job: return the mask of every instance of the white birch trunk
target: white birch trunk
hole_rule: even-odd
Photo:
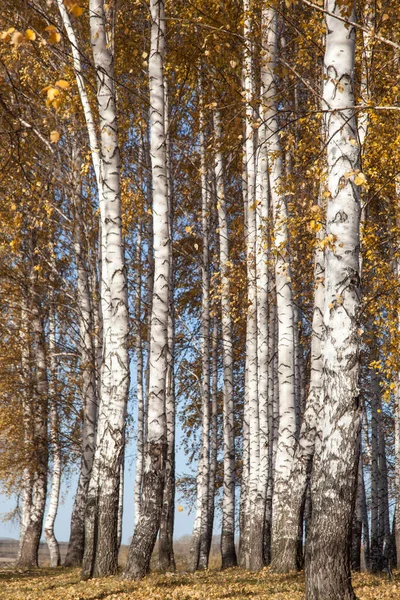
[[[312,520],[307,542],[306,559],[306,599],[311,600],[327,597],[333,600],[354,600],[355,596],[351,585],[350,554],[351,527],[357,470],[357,454],[361,424],[358,383],[359,369],[359,332],[360,280],[359,275],[360,193],[353,176],[348,175],[359,168],[359,146],[353,142],[358,137],[355,113],[350,107],[354,106],[355,30],[332,16],[326,14],[326,44],[324,62],[324,81],[323,100],[328,109],[336,109],[325,114],[325,138],[327,150],[328,188],[330,195],[327,204],[326,233],[335,241],[325,248],[325,286],[326,292],[324,316],[325,336],[323,352],[324,398],[321,420],[322,437],[314,458],[312,481]],[[355,20],[354,5],[340,8],[334,0],[325,0],[326,10],[341,17],[345,13],[351,20]]]
[[[61,481],[61,447],[59,425],[57,386],[57,364],[55,355],[56,353],[56,335],[55,310],[53,304],[50,308],[49,323],[49,372],[50,376],[49,383],[50,416],[49,429],[49,436],[52,453],[52,472],[49,505],[48,511],[44,525],[44,533],[50,556],[50,567],[56,567],[60,565],[60,550],[59,545],[54,533],[54,525],[58,510]]]
[[[44,517],[47,488],[48,464],[48,436],[47,425],[48,403],[48,388],[45,343],[42,316],[38,305],[39,301],[39,292],[37,284],[37,272],[32,270],[30,277],[30,291],[32,295],[32,300],[30,304],[30,314],[32,349],[32,354],[35,358],[35,370],[32,401],[34,402],[32,413],[33,445],[36,454],[32,458],[32,489],[30,511],[26,515],[27,519],[24,534],[21,540],[17,566],[30,568],[38,566],[38,552]]]
[[[123,453],[126,410],[129,387],[128,318],[127,286],[122,229],[120,191],[120,159],[119,155],[113,57],[107,42],[105,13],[103,0],[90,0],[90,29],[94,63],[97,79],[97,98],[100,126],[101,154],[101,178],[103,182],[99,197],[102,244],[101,252],[102,268],[101,292],[103,335],[103,355],[98,424],[94,462],[89,487],[85,527],[85,550],[82,572],[83,577],[108,575],[116,571],[118,564],[117,525],[118,517],[119,474]]]
[[[140,516],[141,499],[142,493],[141,493],[143,473],[144,445],[144,400],[143,377],[143,355],[141,325],[141,307],[142,303],[141,298],[142,293],[141,274],[141,256],[142,234],[142,221],[139,217],[137,228],[137,233],[135,257],[136,262],[135,273],[135,319],[136,323],[135,344],[135,350],[137,381],[136,395],[137,399],[137,449],[135,478],[134,497],[134,509],[135,527],[137,526]]]
[[[208,188],[205,143],[202,81],[200,81],[200,124],[200,159],[201,181],[201,195],[202,203],[201,212],[202,234],[202,264],[201,268],[202,282],[201,342],[201,384],[202,400],[201,415],[202,419],[201,432],[201,447],[197,479],[197,495],[196,518],[192,539],[192,571],[208,568],[209,542],[209,506],[210,442],[210,292],[209,269],[209,192]]]
[[[71,162],[72,211],[74,220],[73,231],[73,242],[77,275],[77,299],[79,315],[79,342],[81,389],[83,409],[82,438],[82,452],[79,479],[72,512],[70,538],[65,559],[64,566],[80,566],[82,562],[84,549],[84,521],[87,495],[94,457],[97,419],[97,407],[96,359],[94,331],[97,331],[94,308],[96,300],[96,290],[90,284],[89,259],[85,246],[85,237],[84,228],[85,216],[82,204],[79,152],[74,152]]]
[[[21,377],[22,399],[23,424],[24,438],[24,457],[25,465],[23,471],[21,485],[21,511],[20,526],[19,547],[18,551],[17,562],[19,561],[25,532],[29,521],[32,504],[32,462],[33,430],[32,432],[33,421],[31,409],[32,397],[32,378],[29,333],[29,318],[28,305],[26,300],[23,296],[21,299],[21,313],[20,330],[19,334],[21,345]]]
[[[256,117],[253,105],[255,93],[254,84],[251,11],[250,0],[244,0],[243,4],[244,14],[244,62],[243,66],[244,78],[244,97],[246,101],[245,138],[244,150],[246,167],[245,174],[246,178],[247,200],[245,207],[247,213],[245,234],[246,238],[247,286],[246,360],[246,393],[245,409],[248,414],[244,417],[249,429],[249,455],[248,492],[246,500],[245,538],[243,566],[250,570],[260,570],[263,566],[264,504],[258,500],[259,485],[260,435],[258,385],[257,330],[257,292],[256,269],[257,206],[256,187],[256,127]]]
[[[324,326],[323,321],[325,294],[324,277],[325,273],[322,241],[325,236],[324,228],[320,222],[320,228],[316,235],[314,254],[314,301],[311,340],[311,368],[309,390],[298,442],[295,451],[291,475],[291,485],[288,491],[285,519],[280,534],[281,539],[280,543],[281,553],[279,557],[279,571],[286,572],[302,568],[303,557],[300,551],[302,544],[303,531],[302,522],[302,509],[304,505],[307,486],[310,478],[316,440],[319,430],[319,422],[322,405],[323,358],[322,360]],[[319,205],[315,206],[313,216],[317,221],[321,219],[324,204],[322,193],[325,185],[321,185],[319,197]]]
[[[150,0],[151,22],[151,43],[149,59],[150,111],[150,134],[152,173],[154,253],[154,286],[152,298],[151,334],[149,356],[149,384],[147,430],[144,471],[143,476],[141,517],[133,536],[124,573],[124,578],[135,579],[145,576],[149,570],[150,560],[160,525],[167,447],[167,423],[165,411],[168,359],[168,323],[170,299],[170,257],[171,249],[168,193],[165,118],[164,68],[165,46],[165,17],[163,0]]]
[[[282,152],[278,133],[277,106],[275,79],[276,54],[278,47],[277,17],[274,9],[267,7],[263,9],[262,26],[266,54],[262,72],[264,91],[265,114],[267,131],[270,178],[271,199],[273,210],[276,258],[275,263],[276,305],[278,325],[278,373],[279,395],[279,422],[278,439],[275,462],[275,473],[273,503],[272,542],[272,565],[275,570],[280,571],[279,561],[282,551],[280,544],[280,532],[285,522],[285,508],[290,484],[290,476],[296,439],[295,388],[294,365],[294,334],[293,330],[294,314],[293,298],[288,251],[287,209],[286,200],[279,190],[283,173]]]
[[[173,196],[171,170],[171,147],[169,131],[169,105],[167,81],[164,79],[164,118],[166,153],[166,173],[168,208],[168,225],[170,245],[169,260],[169,282],[168,327],[168,350],[165,399],[165,406],[167,437],[167,451],[165,477],[159,539],[159,568],[164,571],[175,571],[175,561],[173,547],[174,519],[175,511],[175,386],[174,375],[175,363],[174,359],[175,351],[174,288],[173,249],[172,245],[173,235]]]
[[[234,437],[233,392],[233,358],[232,335],[232,323],[230,303],[229,258],[229,237],[225,196],[224,174],[222,153],[220,148],[222,136],[219,111],[214,113],[214,128],[217,147],[215,158],[215,173],[217,197],[217,204],[219,235],[219,250],[221,285],[221,309],[223,360],[223,412],[224,434],[223,460],[224,464],[221,544],[222,564],[223,569],[236,566],[237,562],[234,542],[235,524],[235,481],[234,470],[235,460]]]

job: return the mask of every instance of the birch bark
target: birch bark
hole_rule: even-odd
[[[349,107],[354,106],[354,82],[355,30],[337,19],[334,15],[354,17],[355,4],[340,8],[334,0],[325,0],[325,8],[333,15],[326,15],[326,42],[324,64],[324,101],[334,112],[325,113],[325,137],[327,150],[328,188],[330,195],[327,205],[327,234],[335,241],[325,249],[325,281],[326,293],[324,315],[325,336],[323,353],[324,401],[321,419],[322,439],[314,458],[312,481],[312,518],[306,553],[306,599],[311,600],[328,597],[334,600],[354,600],[355,596],[351,585],[350,554],[351,527],[357,470],[357,453],[361,424],[361,417],[358,394],[359,358],[359,343],[358,318],[360,301],[359,254],[360,232],[360,193],[353,176],[345,175],[359,168],[359,146],[352,141],[357,139],[357,128],[354,111]]]
[[[100,160],[102,184],[99,197],[102,240],[101,256],[102,264],[101,304],[103,331],[103,359],[101,367],[101,384],[99,408],[99,418],[93,467],[89,487],[85,526],[85,549],[82,571],[83,577],[108,575],[116,572],[118,553],[117,534],[120,467],[123,455],[126,409],[129,387],[128,324],[127,286],[122,229],[120,192],[120,157],[119,153],[113,57],[107,39],[104,0],[90,0],[90,34],[97,80],[97,99],[100,127],[101,156]]]
[[[94,343],[95,318],[93,313],[95,299],[92,295],[90,283],[89,260],[85,247],[84,221],[85,217],[82,205],[79,155],[77,151],[72,158],[71,165],[72,209],[74,222],[73,229],[73,241],[77,279],[77,299],[79,315],[79,345],[83,411],[82,436],[82,453],[78,485],[72,512],[70,537],[64,566],[81,566],[84,550],[85,509],[88,489],[94,457],[97,416],[97,410],[96,357]]]
[[[175,333],[173,247],[172,243],[173,237],[173,195],[171,171],[171,143],[169,131],[169,105],[167,81],[164,79],[164,118],[166,153],[165,154],[168,209],[169,251],[169,278],[168,323],[167,327],[168,345],[165,403],[166,424],[167,432],[167,451],[163,500],[163,507],[161,516],[159,542],[159,568],[164,571],[175,571],[175,562],[173,546],[174,521],[175,509],[175,379]]]
[[[24,534],[21,540],[17,565],[21,567],[38,567],[38,552],[44,517],[47,488],[48,464],[48,433],[47,428],[48,406],[48,390],[46,352],[42,317],[39,306],[39,293],[37,283],[37,273],[33,268],[33,263],[30,278],[30,291],[32,298],[30,305],[31,338],[33,346],[32,354],[35,358],[34,391],[35,409],[32,414],[33,422],[33,443],[35,451],[32,480],[32,488],[31,503],[24,530]]]
[[[57,404],[58,400],[57,393],[57,376],[56,347],[56,330],[55,309],[53,303],[50,307],[49,324],[49,356],[48,360],[50,377],[48,386],[49,390],[50,411],[49,436],[52,453],[52,471],[49,507],[44,526],[44,533],[50,556],[50,567],[56,567],[60,565],[60,548],[54,532],[54,525],[58,510],[61,481],[61,452],[60,429],[58,410]]]
[[[209,263],[209,195],[208,191],[205,140],[205,130],[203,103],[203,92],[200,81],[200,158],[201,180],[201,193],[202,205],[201,209],[202,237],[203,246],[202,251],[202,264],[201,268],[202,280],[201,344],[201,360],[202,364],[201,379],[202,404],[201,409],[202,426],[201,435],[201,447],[197,479],[197,504],[195,525],[192,538],[192,570],[207,569],[210,543],[208,539],[210,527],[208,522],[210,514],[209,510],[210,440],[210,296]]]
[[[170,293],[170,234],[165,124],[164,62],[165,52],[165,17],[163,0],[150,0],[151,22],[151,45],[149,58],[150,112],[150,132],[153,200],[154,264],[154,286],[152,298],[151,334],[149,357],[149,383],[147,433],[142,490],[141,518],[135,529],[130,548],[124,574],[124,578],[135,579],[145,576],[149,570],[151,554],[153,550],[160,524],[165,473],[167,446],[167,423],[165,411],[168,358],[168,324]]]
[[[269,141],[268,152],[270,175],[270,191],[273,210],[276,258],[275,263],[276,303],[278,326],[278,341],[279,427],[275,463],[275,472],[273,502],[272,541],[272,566],[275,570],[280,571],[280,557],[284,555],[281,545],[280,532],[284,525],[286,517],[286,503],[290,486],[290,475],[296,439],[295,388],[294,365],[294,334],[293,330],[294,316],[293,297],[288,254],[287,208],[285,199],[279,191],[279,187],[283,173],[282,150],[278,134],[277,101],[275,78],[276,57],[278,46],[277,17],[275,11],[272,7],[267,6],[263,8],[262,20],[263,42],[265,50],[264,63],[262,69],[266,124]]]
[[[214,113],[214,128],[217,147],[215,158],[215,173],[217,196],[217,205],[219,232],[219,241],[221,288],[221,308],[223,360],[223,422],[224,426],[223,459],[224,465],[223,488],[222,523],[221,543],[222,565],[223,569],[236,566],[237,562],[234,540],[235,526],[235,478],[234,473],[235,459],[234,436],[233,401],[233,358],[232,335],[232,322],[230,304],[229,257],[229,239],[225,193],[223,162],[220,144],[222,137],[219,111]]]
[[[260,448],[260,424],[258,386],[257,303],[256,256],[257,222],[256,169],[256,127],[256,116],[253,106],[255,94],[254,84],[251,9],[250,0],[244,0],[243,4],[244,14],[244,54],[243,65],[244,95],[246,102],[245,135],[245,143],[244,147],[247,200],[245,205],[246,219],[247,306],[246,337],[246,388],[245,413],[244,418],[249,430],[249,454],[245,528],[242,534],[245,538],[244,546],[244,567],[250,570],[260,570],[263,566],[264,505],[258,496],[260,482],[259,478]]]

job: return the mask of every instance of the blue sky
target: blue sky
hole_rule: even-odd
[[[126,544],[133,533],[134,523],[133,497],[135,469],[135,455],[134,442],[127,447],[126,469],[124,494],[123,536],[122,542]],[[68,541],[69,537],[71,512],[77,483],[77,476],[75,475],[67,482],[63,483],[61,495],[62,497],[62,503],[59,509],[55,525],[55,532],[56,536],[59,541]],[[193,525],[194,515],[194,510],[189,515],[185,506],[183,512],[175,511],[175,537],[178,538],[187,534],[191,534]],[[19,523],[3,522],[1,519],[0,526],[0,537],[7,537],[18,538],[19,534]],[[176,459],[176,469],[177,475],[189,472],[186,462],[186,458],[181,448],[178,440]],[[4,514],[15,508],[15,498],[10,499],[2,494],[0,496],[0,518],[2,519]],[[176,498],[176,507],[180,503]],[[177,433],[179,437],[180,432],[178,427]]]

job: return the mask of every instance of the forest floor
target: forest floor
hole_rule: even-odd
[[[0,569],[0,600],[11,600],[196,600],[249,600],[302,600],[304,596],[304,575],[300,573],[285,575],[271,574],[267,568],[259,573],[252,573],[239,569],[231,569],[224,572],[214,570],[193,574],[182,573],[170,574],[153,574],[141,582],[124,581],[117,577],[90,580],[85,582],[80,580],[80,573],[78,569],[58,568],[54,569],[46,568],[25,571],[7,567]],[[354,574],[353,582],[357,597],[361,600],[400,600],[400,572],[395,572],[392,580],[388,581],[387,575]]]

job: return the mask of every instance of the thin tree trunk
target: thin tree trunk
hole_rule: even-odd
[[[276,571],[284,571],[288,570],[281,533],[285,525],[286,517],[286,504],[291,486],[290,477],[296,439],[295,388],[294,365],[294,309],[288,250],[287,210],[286,199],[279,193],[279,186],[283,174],[282,153],[278,132],[275,77],[276,56],[278,47],[277,17],[273,8],[267,7],[263,9],[262,24],[264,43],[266,54],[262,71],[262,79],[265,92],[263,100],[268,110],[265,110],[267,130],[270,173],[270,186],[273,209],[276,253],[275,267],[278,331],[278,371],[279,393],[279,429],[275,465],[272,532],[272,568]]]
[[[149,60],[150,106],[150,128],[153,196],[154,270],[154,287],[152,299],[151,335],[149,357],[149,385],[147,431],[142,491],[141,517],[135,529],[128,555],[127,563],[124,572],[124,578],[137,579],[146,575],[149,569],[151,556],[160,526],[167,455],[167,421],[165,412],[168,363],[168,323],[170,300],[170,236],[165,121],[164,66],[165,44],[165,20],[163,0],[150,0],[151,20],[151,44]]]
[[[211,418],[210,447],[210,460],[208,500],[208,529],[208,557],[210,552],[213,534],[215,506],[215,497],[218,449],[217,429],[218,423],[218,361],[217,357],[218,349],[218,321],[216,316],[213,317],[213,324],[211,346],[211,374],[212,378],[211,385],[211,409],[212,407]]]
[[[329,197],[327,203],[327,234],[335,240],[334,247],[327,246],[325,250],[325,285],[326,293],[324,317],[325,335],[323,354],[324,398],[321,421],[322,438],[314,457],[312,480],[312,520],[306,549],[306,600],[316,600],[327,597],[331,600],[355,600],[351,583],[350,558],[351,527],[355,496],[357,473],[358,447],[361,424],[361,416],[358,387],[359,365],[359,325],[360,287],[359,267],[360,211],[360,192],[349,171],[355,173],[359,166],[359,152],[355,114],[351,108],[354,104],[355,30],[338,20],[333,15],[343,16],[343,9],[333,0],[325,0],[325,7],[332,15],[326,15],[326,43],[324,65],[324,104],[331,109],[339,109],[325,114],[325,138],[327,150],[328,182]],[[346,9],[351,21],[355,19],[354,4]]]
[[[237,562],[234,540],[235,528],[235,475],[234,471],[235,463],[233,397],[233,357],[232,334],[232,323],[230,303],[229,258],[229,237],[225,196],[224,175],[222,154],[220,146],[222,137],[219,112],[217,110],[214,115],[214,128],[217,147],[215,159],[215,173],[217,193],[217,205],[219,232],[221,291],[221,306],[223,361],[223,420],[224,428],[223,459],[224,465],[221,544],[222,564],[223,569],[236,566]]]
[[[24,466],[21,485],[22,489],[21,495],[22,499],[19,545],[17,563],[20,558],[22,545],[26,529],[29,522],[32,505],[32,492],[33,484],[32,469],[33,433],[32,401],[33,399],[32,376],[30,349],[29,320],[29,313],[28,304],[26,298],[22,295],[21,302],[21,313],[20,330],[19,334],[21,345],[21,367],[22,401],[24,440]]]
[[[44,525],[44,533],[50,556],[50,567],[56,567],[60,565],[60,550],[59,545],[54,533],[54,525],[58,510],[61,481],[61,450],[58,409],[57,404],[58,400],[57,393],[57,366],[55,354],[56,354],[56,335],[55,310],[53,305],[51,305],[49,319],[49,359],[48,359],[50,370],[49,390],[50,408],[50,440],[52,452],[52,459],[53,465],[52,472],[50,498],[48,513]]]
[[[245,403],[245,411],[249,414],[244,417],[249,429],[249,461],[246,506],[245,531],[241,534],[245,536],[243,567],[255,571],[262,569],[264,562],[263,544],[264,532],[264,513],[265,507],[260,487],[260,423],[258,385],[258,352],[257,317],[256,240],[261,231],[257,232],[256,164],[255,123],[256,117],[253,105],[255,92],[254,87],[252,31],[249,0],[244,0],[243,4],[244,14],[244,91],[246,102],[245,141],[244,150],[246,159],[246,178],[247,200],[245,207],[247,214],[246,225],[247,301],[246,345],[246,384],[245,393],[247,397]]]
[[[141,277],[141,257],[142,235],[142,221],[139,217],[137,233],[135,259],[136,259],[135,276],[135,319],[136,323],[135,344],[135,355],[136,361],[137,383],[136,393],[137,399],[137,449],[135,478],[134,497],[134,508],[135,528],[138,523],[140,516],[142,482],[143,474],[144,448],[144,424],[145,420],[143,378],[143,353],[142,342],[141,319],[142,290]]]
[[[372,383],[371,410],[371,568],[372,572],[379,572],[381,568],[381,564],[382,548],[379,533],[379,423],[379,419],[380,401],[379,397],[380,393],[378,377],[374,371],[371,374]]]
[[[48,393],[47,370],[44,333],[42,318],[39,308],[39,294],[37,286],[37,273],[32,269],[30,287],[33,296],[31,304],[31,337],[33,344],[32,356],[35,356],[35,363],[34,410],[32,414],[33,422],[33,444],[35,451],[32,485],[32,502],[23,537],[21,543],[17,565],[22,568],[38,567],[38,552],[43,523],[47,489],[48,463],[48,442],[47,419]]]
[[[159,568],[164,571],[176,571],[173,544],[175,505],[175,381],[174,377],[175,359],[175,330],[174,307],[174,279],[172,242],[173,238],[173,192],[172,187],[169,124],[168,91],[166,80],[164,86],[165,109],[164,116],[166,143],[166,165],[168,208],[168,220],[170,247],[169,259],[170,263],[169,280],[168,337],[168,353],[166,383],[165,408],[167,433],[167,455],[163,499],[163,507],[161,516],[159,542]]]
[[[303,536],[302,509],[304,505],[306,491],[311,473],[312,463],[315,449],[316,437],[319,431],[319,421],[322,404],[322,392],[323,362],[322,358],[324,326],[323,319],[325,294],[324,281],[324,253],[321,245],[326,233],[320,222],[322,217],[321,213],[323,208],[322,193],[319,193],[319,204],[314,207],[314,217],[318,224],[315,243],[314,256],[314,300],[311,342],[311,367],[310,384],[298,442],[295,451],[291,475],[291,484],[288,493],[285,516],[280,534],[281,539],[280,543],[279,568],[283,572],[302,568],[302,555],[300,551]]]
[[[72,512],[70,538],[65,559],[64,566],[81,566],[84,552],[85,520],[85,512],[87,495],[94,457],[97,420],[97,409],[96,358],[93,333],[96,329],[94,321],[94,314],[95,290],[91,290],[90,286],[89,261],[85,251],[85,245],[84,226],[85,218],[82,205],[80,176],[79,169],[79,153],[76,153],[71,162],[72,176],[71,186],[73,191],[73,214],[74,218],[73,235],[75,261],[77,273],[77,299],[79,315],[79,346],[83,412],[82,435],[82,453],[78,485]]]
[[[201,187],[202,208],[201,213],[202,227],[202,293],[201,332],[201,384],[202,398],[201,415],[202,419],[201,432],[201,446],[197,480],[197,503],[196,520],[192,538],[192,563],[191,567],[193,571],[207,568],[210,544],[209,536],[210,530],[208,521],[210,514],[208,503],[210,499],[209,489],[210,485],[209,477],[210,473],[210,292],[209,269],[209,196],[207,180],[204,122],[202,81],[200,84],[200,153]]]

